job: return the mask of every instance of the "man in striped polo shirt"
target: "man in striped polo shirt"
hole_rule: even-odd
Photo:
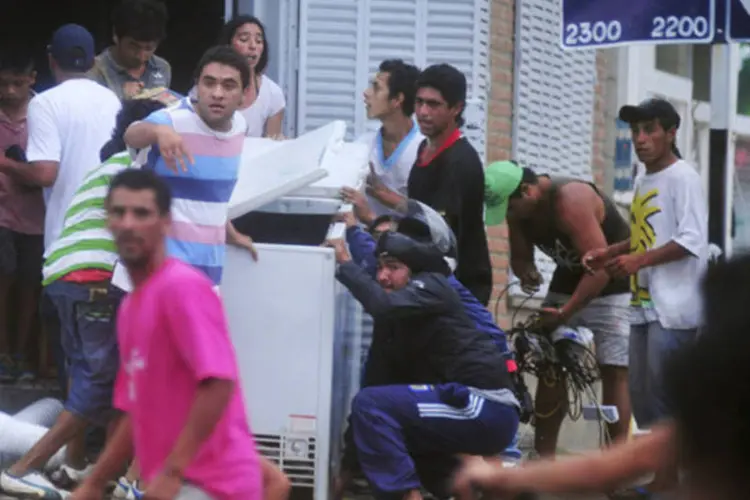
[[[240,160],[246,132],[246,122],[238,111],[250,80],[249,71],[245,60],[230,47],[221,46],[210,49],[204,55],[197,68],[197,100],[183,99],[179,104],[154,113],[143,121],[131,125],[124,136],[127,145],[138,150],[149,149],[142,168],[150,168],[164,178],[173,193],[172,224],[167,240],[167,249],[170,255],[201,269],[217,287],[221,281],[226,242],[249,249],[255,257],[252,239],[236,231],[227,215],[228,203],[237,180]]]
[[[86,175],[73,197],[66,212],[61,233],[46,250],[43,271],[43,285],[53,300],[43,312],[46,328],[51,335],[59,335],[64,352],[56,356],[61,382],[69,380],[65,410],[50,431],[41,438],[28,453],[0,476],[0,485],[9,494],[52,497],[60,495],[50,482],[37,472],[69,440],[83,441],[84,431],[88,424],[106,426],[112,418],[112,392],[118,365],[117,339],[114,330],[114,314],[123,293],[106,286],[112,275],[117,253],[112,237],[106,226],[105,198],[111,178],[122,170],[131,166],[131,156],[125,149],[123,134],[129,125],[164,107],[164,103],[154,100],[134,100],[123,103],[112,138],[101,150],[100,157],[104,163]],[[66,461],[56,476],[76,483],[85,474],[83,446],[69,446]]]

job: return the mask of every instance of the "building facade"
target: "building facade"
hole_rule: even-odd
[[[490,0],[238,0],[235,4],[238,13],[253,13],[264,21],[274,52],[267,73],[283,87],[288,102],[284,129],[288,135],[295,136],[335,120],[344,120],[349,126],[349,138],[354,138],[378,125],[367,120],[362,95],[381,60],[399,58],[421,67],[443,62],[454,65],[467,76],[468,92],[464,132],[483,157],[486,153],[485,126],[490,81],[488,60],[490,21]]]

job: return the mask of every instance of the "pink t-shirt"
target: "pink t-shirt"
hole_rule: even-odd
[[[202,445],[185,473],[185,479],[201,488],[219,500],[259,500],[262,496],[262,475],[253,437],[249,425],[239,384],[237,363],[222,305],[210,282],[203,274],[177,259],[169,259],[151,277],[124,299],[119,311],[117,325],[121,362],[115,389],[114,405],[132,416],[135,452],[145,481],[149,481],[160,472],[186,423],[199,382],[212,378],[236,381],[235,392],[223,416],[210,436]]]

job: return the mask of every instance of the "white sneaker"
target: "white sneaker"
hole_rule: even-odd
[[[29,472],[21,476],[16,476],[4,470],[0,475],[0,489],[9,495],[24,498],[33,498],[45,500],[60,500],[68,497],[71,493],[57,488],[41,474],[37,472]]]
[[[118,481],[112,493],[112,498],[127,500],[138,500],[142,498],[143,494],[137,487],[137,482],[132,483],[122,476]]]
[[[64,464],[50,474],[50,478],[53,483],[59,487],[72,490],[93,472],[94,465],[90,464],[83,469],[79,470]]]
[[[79,470],[67,465],[63,464],[60,468],[54,471],[50,475],[53,481],[69,481],[77,484],[80,483],[93,472],[94,464],[89,464],[83,470]]]

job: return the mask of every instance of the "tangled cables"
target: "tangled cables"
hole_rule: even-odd
[[[509,331],[510,341],[515,352],[516,360],[520,374],[528,373],[537,377],[540,384],[564,387],[566,400],[560,402],[568,405],[568,415],[576,421],[581,415],[584,395],[596,394],[592,385],[601,378],[597,361],[590,347],[594,334],[586,328],[557,327],[553,332],[543,332],[538,315],[532,315],[527,321],[519,323]],[[546,416],[537,414],[538,418]],[[552,413],[558,411],[558,407]]]

